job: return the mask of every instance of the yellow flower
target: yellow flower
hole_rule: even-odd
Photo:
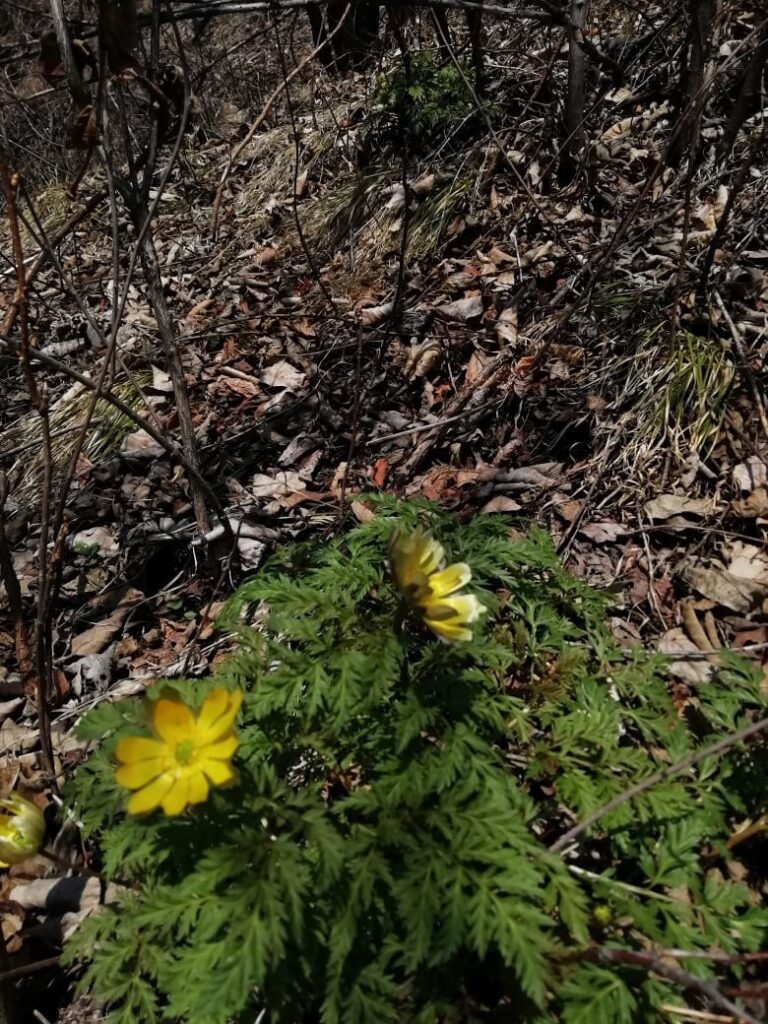
[[[37,805],[15,793],[0,801],[0,867],[7,867],[11,864],[19,863],[38,852],[42,843],[45,830],[45,823],[43,813]]]
[[[189,805],[203,802],[208,798],[210,784],[221,787],[235,777],[230,762],[239,744],[232,725],[242,701],[242,693],[216,689],[208,693],[196,716],[180,699],[160,698],[152,703],[151,716],[154,738],[138,736],[124,738],[117,744],[116,757],[121,763],[116,772],[117,783],[129,790],[134,790],[127,803],[127,811],[131,814],[145,814],[161,806],[167,816],[179,815]]]
[[[446,642],[468,641],[472,639],[471,625],[487,610],[473,595],[462,593],[462,589],[471,579],[471,571],[467,563],[456,563],[444,568],[445,556],[443,547],[426,531],[419,527],[410,533],[395,532],[390,543],[390,565],[397,586],[410,607],[433,633]]]

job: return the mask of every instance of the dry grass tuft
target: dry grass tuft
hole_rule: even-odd
[[[0,453],[22,447],[26,450],[17,458],[9,478],[14,481],[13,496],[16,501],[28,502],[38,500],[44,465],[40,419],[34,412],[4,432],[0,441]],[[62,472],[73,453],[79,432],[91,400],[91,392],[79,384],[75,384],[51,406],[50,425],[54,474]],[[104,399],[98,399],[81,454],[92,463],[102,462],[117,451],[123,439],[135,426],[129,418]],[[137,411],[143,406],[142,390],[151,380],[151,372],[139,372],[133,379],[116,383],[111,389],[114,394]]]

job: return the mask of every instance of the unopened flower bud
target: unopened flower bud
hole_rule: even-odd
[[[37,805],[14,792],[7,798],[0,800],[0,868],[21,862],[37,853],[41,846],[45,830],[45,821],[42,811]]]

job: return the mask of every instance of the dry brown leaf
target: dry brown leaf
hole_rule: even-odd
[[[361,321],[365,326],[375,326],[384,321],[392,312],[394,308],[394,302],[390,301],[376,306],[369,307],[359,310],[358,314]]]
[[[759,547],[739,542],[731,547],[728,567],[689,566],[682,573],[687,582],[705,597],[739,614],[746,614],[763,604],[768,596],[768,557]]]
[[[480,510],[481,513],[510,513],[519,511],[523,508],[518,502],[513,499],[503,495],[499,495],[490,499]]]
[[[729,559],[728,570],[735,575],[750,580],[756,581],[768,586],[768,553],[761,547],[740,541],[736,541],[730,545],[728,552]]]
[[[433,189],[437,179],[435,173],[426,173],[412,183],[411,187],[413,192],[417,195],[426,195]]]
[[[287,390],[295,391],[301,388],[306,380],[306,374],[284,360],[280,360],[265,369],[260,376],[261,382],[267,386]]]
[[[489,361],[489,357],[479,350],[474,350],[471,356],[466,371],[466,384],[471,385],[478,376],[483,372]]]
[[[258,499],[283,497],[295,492],[300,492],[304,491],[305,483],[296,471],[278,471],[274,476],[258,473],[253,476],[249,490],[254,498]]]
[[[615,522],[604,521],[584,525],[579,528],[579,533],[596,543],[609,543],[614,542],[620,538],[627,535],[627,528]]]
[[[416,379],[424,376],[437,366],[442,357],[442,344],[436,339],[431,339],[411,346],[407,352],[403,372],[410,379]]]
[[[256,253],[254,261],[256,266],[265,266],[274,262],[277,258],[279,254],[277,249],[271,246],[265,246]]]
[[[152,369],[152,390],[155,391],[169,394],[173,392],[173,384],[169,374],[153,364]]]
[[[658,648],[662,653],[675,656],[670,665],[670,669],[673,675],[684,682],[692,685],[696,685],[707,681],[714,670],[714,666],[707,660],[699,657],[699,651],[695,644],[691,641],[682,628],[677,627],[668,631],[659,639]],[[686,658],[685,654],[697,656],[693,658]]]
[[[371,477],[373,482],[377,488],[383,488],[386,481],[389,470],[389,460],[385,457],[381,457],[374,461]]]
[[[743,518],[751,519],[761,517],[768,515],[768,490],[765,485],[755,488],[749,496],[743,499],[734,500],[731,505],[734,512]]]
[[[370,522],[375,516],[374,511],[362,502],[358,501],[352,501],[350,507],[358,522],[363,523]]]
[[[156,459],[164,454],[164,448],[157,442],[145,430],[141,429],[127,435],[123,440],[120,450],[123,455],[131,458]]]
[[[496,333],[500,343],[515,344],[518,336],[518,311],[516,306],[510,306],[501,311],[496,326]]]
[[[255,378],[242,375],[234,376],[231,372],[227,372],[225,367],[217,382],[221,386],[243,398],[252,398],[262,394],[262,390]]]
[[[539,357],[538,353],[531,353],[520,358],[514,365],[513,372],[518,379],[523,379],[531,375],[539,363]]]
[[[713,512],[714,504],[711,499],[696,499],[681,495],[663,494],[645,503],[645,512],[653,521],[665,521],[673,517],[690,515],[696,517],[703,517]]]
[[[484,310],[482,296],[478,293],[474,293],[464,298],[439,306],[438,311],[448,317],[464,321],[481,317]]]
[[[130,610],[139,601],[145,597],[139,590],[129,590],[119,605],[108,618],[72,638],[71,653],[74,657],[83,657],[89,655],[98,654],[106,649],[119,632]]]
[[[487,253],[487,259],[496,265],[506,263],[511,263],[515,262],[515,257],[514,257],[495,246]]]
[[[6,720],[0,727],[0,754],[9,753],[14,754],[21,750],[25,751],[34,749],[39,741],[38,730],[19,725],[10,720]]]
[[[742,492],[749,492],[756,488],[765,486],[768,482],[765,463],[755,456],[751,456],[743,463],[737,464],[733,469],[732,474],[734,482]]]

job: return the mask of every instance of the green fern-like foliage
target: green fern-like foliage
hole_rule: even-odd
[[[618,650],[605,626],[602,598],[561,568],[546,534],[517,535],[498,517],[482,516],[465,525],[424,505],[377,499],[374,519],[333,541],[285,548],[231,599],[223,623],[240,637],[238,649],[213,680],[170,684],[198,703],[213,684],[241,688],[246,694],[239,726],[238,783],[180,818],[126,819],[112,764],[114,744],[138,725],[141,703],[129,701],[96,709],[82,723],[82,733],[100,744],[73,782],[68,795],[85,827],[100,842],[105,872],[125,886],[119,902],[83,923],[65,955],[85,965],[81,983],[109,1007],[115,1022],[214,1024],[251,1020],[265,1007],[270,1021],[364,1024],[500,1021],[622,1024],[652,1021],[673,994],[668,984],[631,967],[609,969],[578,957],[591,944],[630,950],[669,947],[744,953],[761,947],[768,919],[746,884],[727,880],[725,842],[736,820],[760,811],[766,783],[758,746],[734,751],[646,791],[607,814],[563,857],[546,849],[568,827],[640,779],[744,724],[761,703],[758,674],[735,659],[696,694],[695,714],[679,711],[669,698],[663,660],[640,652],[629,656]],[[446,647],[403,616],[386,565],[387,542],[396,524],[423,521],[442,540],[450,559],[467,561],[488,615],[471,643]],[[737,970],[697,959],[682,965],[705,978]]]

